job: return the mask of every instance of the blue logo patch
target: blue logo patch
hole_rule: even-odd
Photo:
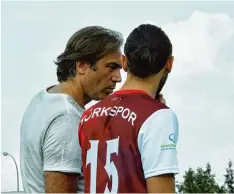
[[[169,135],[169,140],[173,142],[174,143],[176,143],[175,137],[175,133],[173,133]]]

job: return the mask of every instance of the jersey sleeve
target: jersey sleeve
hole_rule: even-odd
[[[77,137],[77,131],[79,120],[76,116],[69,114],[61,116],[54,120],[47,132],[44,142],[43,149],[44,162],[43,171],[55,171],[69,173],[81,173],[81,149]]]
[[[141,156],[141,159],[145,177],[146,179],[150,177],[157,176],[164,174],[172,173],[174,175],[179,173],[177,154],[176,148],[178,137],[178,121],[176,115],[169,109],[163,109],[158,111],[157,111],[150,116],[143,124],[140,129],[138,136],[138,145]]]

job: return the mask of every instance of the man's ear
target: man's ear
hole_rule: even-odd
[[[166,66],[166,71],[170,73],[172,69],[174,60],[174,56],[172,56],[168,58]]]
[[[90,65],[88,63],[84,62],[77,61],[76,64],[76,70],[80,75],[84,75],[86,71],[90,68]]]
[[[128,72],[127,61],[127,59],[125,55],[122,55],[121,60],[122,66],[124,71],[127,72]]]

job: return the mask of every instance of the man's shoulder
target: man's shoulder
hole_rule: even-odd
[[[78,105],[77,104],[70,96],[62,94],[49,94],[44,90],[41,91],[34,95],[26,109],[23,116],[21,127],[21,131],[24,133],[41,133],[42,131],[46,131],[50,125],[57,121],[62,122],[60,121],[68,118],[68,117],[73,121],[79,122],[81,116],[84,110]]]
[[[48,113],[48,115],[54,115],[56,118],[56,115],[70,114],[80,117],[81,115],[84,111],[84,109],[76,103],[76,102],[71,96],[64,94],[57,93],[55,94],[49,93],[45,90],[47,89],[43,89],[34,96],[31,101],[29,105],[30,106],[36,108],[37,110],[41,110],[37,108],[41,106],[44,113]]]

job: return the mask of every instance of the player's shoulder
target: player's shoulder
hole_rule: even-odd
[[[150,116],[156,112],[161,111],[159,110],[169,109],[169,108],[166,104],[161,103],[157,100],[153,99],[151,96],[144,92],[136,90],[130,91],[132,90],[128,91],[121,91],[114,93],[111,97],[109,101],[116,102],[117,105],[119,102],[119,106],[123,107],[123,110],[128,109],[136,115],[136,128],[139,128]]]
[[[151,96],[143,94],[140,94],[136,95],[129,95],[126,99],[124,103],[125,104],[129,106],[135,111],[139,114],[144,115],[150,115],[155,112],[164,109],[171,109],[166,105],[164,104],[159,102],[159,101],[152,98]]]
[[[147,117],[145,122],[158,122],[173,121],[177,122],[178,119],[177,116],[173,110],[168,107],[167,108],[157,109],[156,111],[152,112],[152,113],[148,118]]]
[[[155,139],[164,137],[168,137],[167,139],[168,141],[168,139],[174,142],[177,142],[178,136],[179,124],[178,119],[176,115],[173,110],[169,109],[160,109],[152,114],[147,118],[145,120],[142,124],[139,130],[138,137],[140,139],[141,139],[143,135],[145,139],[149,139],[145,137],[148,137],[150,138],[154,137]],[[159,133],[160,135],[160,136],[158,135]]]
[[[148,112],[148,118],[147,116],[146,120],[159,120],[163,121],[169,119],[173,119],[177,120],[177,117],[174,111],[167,105],[162,103],[158,100],[156,100],[152,98],[148,97],[149,98],[145,98],[142,102],[142,105],[143,103],[146,110],[144,111]]]
[[[170,107],[165,104],[161,103],[157,100],[151,99],[147,100],[143,100],[145,101],[143,103],[145,104],[144,108],[139,111],[140,113],[141,111],[141,115],[143,118],[143,123],[155,123],[172,120],[177,120],[177,117],[175,113]]]

